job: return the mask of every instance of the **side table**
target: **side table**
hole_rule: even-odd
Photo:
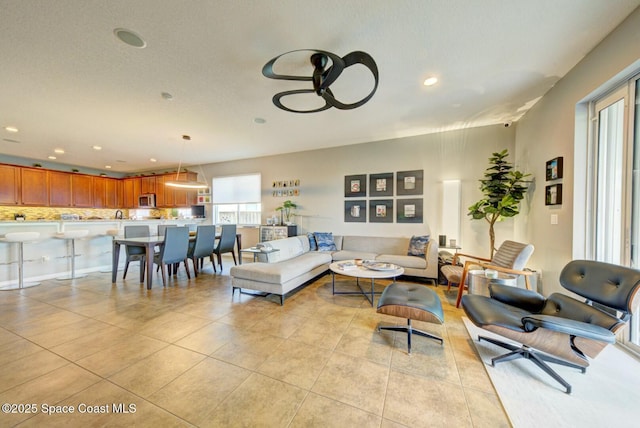
[[[263,254],[267,255],[273,253],[280,251],[280,249],[277,249],[273,248],[267,251],[254,247],[249,247],[251,248],[242,249],[240,250],[240,254],[245,253],[253,254],[253,261],[256,262],[257,260],[258,255]]]
[[[476,294],[488,296],[490,295],[489,290],[489,283],[496,283],[513,286],[517,286],[517,276],[501,273],[499,273],[497,278],[491,278],[487,277],[485,271],[477,269],[479,270],[468,270],[468,288],[469,294]]]

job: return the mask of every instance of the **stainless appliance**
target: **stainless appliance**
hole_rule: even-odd
[[[155,200],[155,194],[143,194],[138,196],[138,207],[141,208],[154,208],[156,207]]]

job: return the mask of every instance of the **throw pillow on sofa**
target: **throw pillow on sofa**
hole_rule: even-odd
[[[418,256],[425,257],[425,250],[430,238],[429,234],[424,236],[412,236],[410,241],[407,255],[414,256]]]
[[[309,232],[307,235],[309,241],[310,251],[317,251],[318,249],[316,238],[315,238],[314,234]]]
[[[336,251],[337,248],[334,242],[332,232],[327,233],[315,232],[313,234],[315,238],[317,245],[318,251]]]

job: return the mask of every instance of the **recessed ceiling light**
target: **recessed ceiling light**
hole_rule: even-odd
[[[102,147],[97,145],[95,145],[91,147],[93,148],[93,149],[97,151],[102,150]]]
[[[57,157],[52,155],[51,155],[47,157],[49,158],[48,159],[54,160],[58,158]]]
[[[150,158],[150,162],[154,163],[158,161],[154,158]]]
[[[146,42],[137,34],[133,31],[121,28],[119,28],[114,30],[114,33],[119,40],[130,46],[141,49],[146,47]]]
[[[63,154],[66,152],[62,149],[58,148],[53,150],[55,151],[54,152],[58,154]]]
[[[431,86],[437,83],[438,82],[438,78],[436,77],[430,77],[426,79],[425,80],[423,84],[426,86]]]
[[[106,170],[107,169],[111,169],[112,168],[111,165],[105,165]]]
[[[17,133],[19,131],[18,128],[11,126],[6,126],[4,129],[8,132]]]
[[[258,124],[262,124],[266,123],[266,120],[263,118],[258,117],[254,118],[254,123]]]

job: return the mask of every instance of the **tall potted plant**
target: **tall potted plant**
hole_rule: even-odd
[[[495,249],[495,235],[494,226],[496,222],[509,217],[513,217],[519,214],[519,203],[524,197],[530,182],[526,178],[531,176],[514,169],[513,164],[507,162],[508,150],[504,149],[500,152],[493,153],[489,160],[490,166],[485,170],[484,179],[480,179],[480,189],[484,195],[482,199],[469,207],[468,215],[475,220],[484,219],[489,225],[489,234],[492,259]]]

